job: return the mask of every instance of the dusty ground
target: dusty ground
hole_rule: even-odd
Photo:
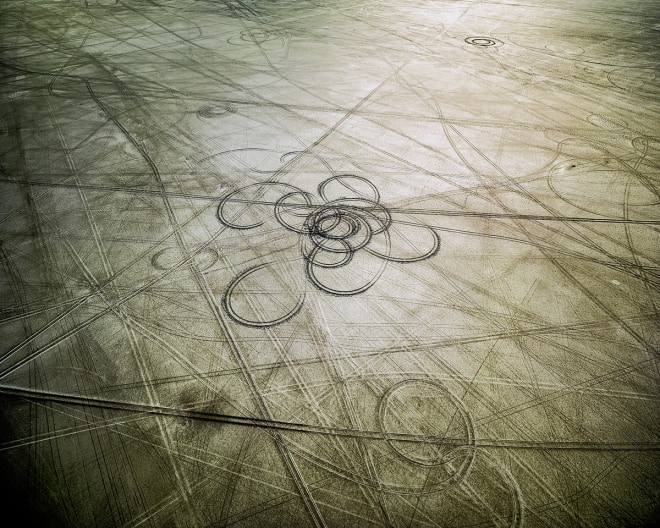
[[[48,527],[463,527],[472,526],[595,527],[651,526],[660,509],[658,345],[660,118],[660,7],[656,1],[558,0],[487,1],[3,0],[0,4],[0,305],[0,464],[5,507]]]

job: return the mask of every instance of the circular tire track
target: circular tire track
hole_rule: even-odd
[[[196,113],[199,118],[206,119],[210,119],[219,118],[234,114],[237,112],[236,106],[231,104],[224,105],[205,105],[199,108]]]
[[[388,440],[390,447],[402,457],[410,462],[425,466],[441,466],[457,459],[463,458],[462,462],[456,470],[449,471],[448,480],[453,481],[463,476],[471,464],[474,453],[475,436],[472,420],[464,404],[440,383],[429,380],[417,380],[413,379],[399,382],[386,391],[380,402],[378,413],[378,425],[383,432],[398,433],[403,432],[437,437],[442,436],[453,439],[460,438],[465,440],[465,445],[457,447],[453,442],[449,444],[437,443],[410,443]],[[457,451],[463,453],[457,457]]]
[[[318,196],[290,184],[270,181],[249,185],[233,191],[222,198],[216,212],[218,220],[229,228],[247,230],[261,227],[271,218],[298,237],[306,277],[311,284],[324,293],[336,296],[351,296],[365,292],[377,282],[390,262],[405,263],[416,262],[430,258],[440,250],[440,239],[434,230],[412,220],[393,227],[392,213],[380,200],[380,194],[376,186],[366,178],[351,174],[342,174],[326,178],[317,187]],[[292,296],[285,286],[291,279],[272,277],[281,284],[274,289],[267,287],[268,278],[254,279],[267,273],[268,264],[262,264],[244,271],[232,281],[225,295],[223,305],[233,321],[249,326],[271,326],[288,320],[300,310],[303,296]],[[249,291],[265,299],[267,289],[273,297],[278,317],[261,316],[249,306]],[[276,290],[283,294],[282,300],[275,302]],[[397,248],[392,249],[392,240],[396,240]],[[243,287],[253,282],[254,288]],[[234,301],[242,297],[241,304]]]
[[[293,288],[285,275],[275,273],[271,263],[263,263],[245,270],[234,278],[227,289],[222,300],[222,306],[231,319],[245,326],[256,328],[266,328],[281,324],[291,319],[302,309],[305,298],[305,291],[301,287],[299,292],[294,284]]]
[[[491,37],[477,36],[473,36],[471,37],[467,37],[465,40],[466,43],[479,47],[489,47],[500,46],[504,43],[497,39]]]

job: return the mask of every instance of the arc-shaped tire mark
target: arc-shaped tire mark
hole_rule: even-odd
[[[215,301],[210,288],[203,274],[198,272],[192,258],[189,262],[194,279],[198,284],[209,306],[216,317],[217,322],[227,339],[235,359],[239,365],[246,381],[258,406],[261,415],[268,419],[272,419],[272,414],[249,368],[248,364],[240,350],[238,342],[225,321],[222,310]],[[311,493],[307,484],[302,476],[298,467],[286,444],[280,434],[276,433],[273,437],[284,463],[296,486],[316,528],[322,528],[326,526],[317,504]],[[149,166],[162,192],[162,199],[172,226],[176,228],[178,222],[171,205],[157,167],[146,151],[114,117],[106,108],[94,93],[90,83],[85,79],[86,85],[90,94],[99,107],[108,115],[127,138],[138,150]],[[186,254],[193,254],[189,249],[178,229],[175,229],[175,235],[178,243]]]

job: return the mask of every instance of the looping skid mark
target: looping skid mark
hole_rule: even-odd
[[[433,257],[440,249],[440,238],[434,230],[426,226],[414,223],[411,231],[410,223],[395,225],[391,212],[382,202],[378,189],[366,178],[350,174],[340,174],[326,179],[318,185],[316,195],[286,183],[266,182],[249,185],[227,194],[221,201],[217,210],[217,219],[231,229],[248,230],[264,225],[269,217],[273,217],[282,227],[298,236],[306,279],[315,287],[325,293],[337,296],[351,296],[365,292],[377,282],[389,262],[404,263],[418,262]],[[304,286],[301,294],[291,294],[297,282],[291,275],[293,267],[266,263],[247,269],[235,277],[225,293],[223,305],[227,313],[235,322],[252,327],[269,327],[289,320],[300,311],[304,298]],[[268,280],[266,276],[269,268],[276,279]],[[277,316],[269,315],[269,308],[274,306]]]

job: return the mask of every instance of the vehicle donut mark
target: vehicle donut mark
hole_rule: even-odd
[[[405,460],[423,466],[439,466],[451,464],[456,470],[450,470],[447,479],[452,483],[465,476],[473,461],[475,449],[475,438],[473,422],[467,409],[463,403],[439,382],[425,379],[410,379],[401,381],[388,389],[380,400],[378,412],[378,425],[383,432],[404,432],[434,436],[445,436],[450,442],[412,443],[388,439],[387,442],[394,451]],[[453,441],[460,437],[465,444],[459,446]],[[461,460],[457,468],[457,460]]]
[[[201,107],[197,110],[197,115],[199,118],[206,119],[218,118],[223,117],[234,114],[237,112],[236,106],[231,104],[227,104],[225,105],[205,105]]]
[[[352,296],[365,292],[377,283],[389,262],[404,263],[418,262],[436,256],[440,247],[440,238],[434,230],[424,225],[413,227],[426,233],[427,247],[410,249],[408,241],[393,225],[392,213],[381,201],[380,193],[375,185],[366,178],[352,174],[340,174],[325,179],[317,186],[316,195],[289,184],[273,182],[251,184],[229,193],[221,200],[216,213],[218,220],[227,227],[240,230],[249,230],[261,226],[272,216],[281,226],[298,237],[303,263],[303,274],[311,284],[324,293],[336,296]],[[224,300],[227,312],[234,321],[249,326],[271,326],[288,320],[300,311],[303,295],[292,296],[290,307],[283,316],[261,318],[241,316],[233,306],[234,291],[241,290],[241,281],[249,279],[251,273],[261,272],[269,264],[264,264],[240,274],[231,283]],[[393,240],[402,244],[403,249],[393,248]],[[245,287],[244,292],[255,291]]]
[[[389,494],[415,496],[429,495],[453,489],[467,478],[474,464],[476,447],[473,421],[463,403],[440,382],[432,379],[405,379],[393,385],[382,394],[374,410],[378,431],[356,431],[374,462],[373,472],[365,474],[343,464],[335,457],[304,450],[304,457],[314,465],[357,484]],[[295,450],[297,441],[291,438],[291,442]]]
[[[241,295],[241,289],[245,289],[249,292],[260,285],[265,283],[270,284],[271,262],[254,266],[243,271],[234,278],[227,289],[222,300],[222,307],[232,320],[246,326],[256,328],[263,328],[275,326],[290,320],[302,309],[305,298],[305,291],[295,292],[291,296],[291,290],[279,292],[279,305],[284,307],[281,314],[272,315],[274,303],[270,302],[260,303],[256,295],[251,296],[244,293]],[[259,275],[264,275],[263,281],[258,281]],[[268,314],[264,313],[266,309],[270,309]],[[291,299],[283,298],[288,294]],[[250,281],[256,283],[251,286]]]
[[[503,42],[497,39],[490,37],[476,36],[471,37],[466,37],[465,42],[469,44],[480,47],[489,47],[498,46],[503,44]]]

